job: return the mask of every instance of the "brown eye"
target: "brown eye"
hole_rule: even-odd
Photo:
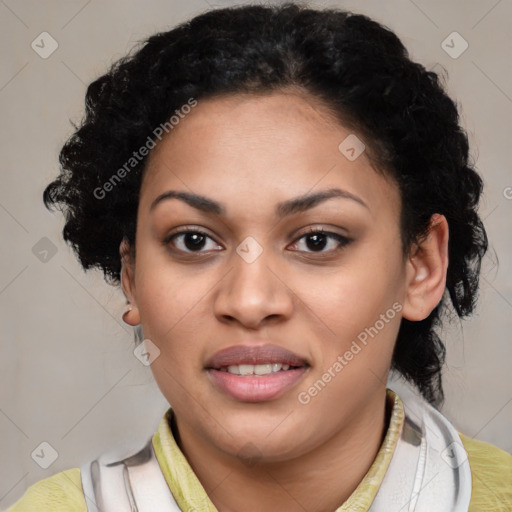
[[[304,240],[304,244],[308,252],[326,253],[338,250],[348,245],[352,240],[337,233],[329,232],[319,229],[312,229],[307,233],[302,235],[293,245],[298,246],[299,241]],[[325,251],[326,246],[330,250]]]
[[[201,250],[207,246],[207,240],[213,241],[212,237],[201,231],[193,229],[188,229],[172,234],[163,241],[165,245],[171,244],[175,248],[180,251],[187,252],[206,252]]]

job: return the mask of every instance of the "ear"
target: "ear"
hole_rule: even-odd
[[[138,325],[140,322],[140,314],[137,306],[135,288],[135,264],[133,260],[132,253],[129,243],[126,237],[124,237],[120,245],[119,249],[121,261],[121,284],[123,292],[131,307],[131,309],[123,314],[123,320],[128,324],[134,326]]]
[[[439,214],[435,214],[430,218],[429,231],[426,237],[416,245],[406,264],[406,286],[403,313],[403,317],[412,321],[419,321],[428,317],[432,311],[440,302],[444,293],[446,285],[446,277],[448,265],[448,247],[449,233],[448,224],[445,217]]]

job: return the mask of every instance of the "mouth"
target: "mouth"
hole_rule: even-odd
[[[251,376],[264,376],[274,374],[278,372],[286,371],[295,369],[300,367],[289,366],[289,364],[277,363],[264,363],[262,364],[242,364],[225,366],[218,368],[219,371],[230,373],[234,375]]]
[[[257,346],[237,345],[218,352],[207,362],[205,369],[217,390],[237,401],[250,402],[261,402],[278,398],[295,386],[310,366],[305,359],[281,347],[273,345],[261,345]]]

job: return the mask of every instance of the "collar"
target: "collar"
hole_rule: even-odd
[[[169,408],[162,419],[157,432],[153,436],[152,441],[156,456],[165,479],[177,503],[182,510],[201,510],[207,512],[218,512],[177,444],[170,427],[173,414],[172,408]],[[387,404],[391,411],[388,428],[375,459],[365,476],[351,495],[335,512],[366,512],[370,507],[379,489],[389,465],[403,427],[405,413],[403,404],[399,396],[387,387],[386,392]]]

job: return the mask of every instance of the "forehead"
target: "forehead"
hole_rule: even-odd
[[[252,211],[259,205],[301,195],[317,188],[340,187],[363,198],[378,209],[391,200],[390,206],[396,208],[399,201],[398,189],[393,181],[374,170],[364,150],[357,158],[350,160],[342,150],[347,140],[358,150],[363,141],[348,128],[339,123],[321,102],[306,94],[275,92],[263,95],[241,94],[200,100],[190,113],[183,116],[173,130],[162,139],[150,153],[141,189],[141,209],[147,209],[154,198],[168,189],[177,189],[216,198],[220,202],[228,204],[237,200]]]

